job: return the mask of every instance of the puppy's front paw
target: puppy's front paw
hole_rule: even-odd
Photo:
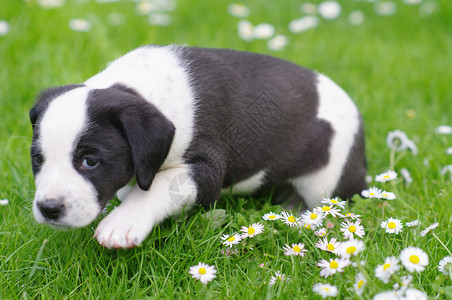
[[[132,248],[141,244],[144,240],[150,230],[148,227],[132,218],[127,218],[115,212],[115,210],[101,221],[96,229],[94,236],[102,246],[111,249]]]

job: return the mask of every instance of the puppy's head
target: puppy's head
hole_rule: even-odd
[[[140,189],[148,190],[156,173],[166,158],[172,143],[175,130],[174,126],[158,109],[132,90],[120,85],[115,85],[106,89],[90,89],[83,85],[71,85],[48,89],[40,94],[36,103],[30,112],[30,118],[33,128],[33,141],[31,149],[32,170],[35,178],[36,192],[33,205],[33,212],[36,220],[40,223],[48,223],[56,227],[82,227],[92,222],[118,190],[124,186],[135,176]]]

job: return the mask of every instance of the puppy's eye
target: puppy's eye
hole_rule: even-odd
[[[39,166],[43,164],[44,162],[44,156],[41,154],[36,154],[32,156],[32,161],[35,165]]]
[[[98,166],[99,162],[100,161],[95,158],[91,157],[85,157],[82,162],[81,167],[83,169],[92,169]]]

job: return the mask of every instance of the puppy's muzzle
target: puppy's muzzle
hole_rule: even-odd
[[[65,211],[65,206],[63,203],[63,199],[43,199],[39,201],[38,201],[37,205],[41,213],[47,220],[51,220],[55,221],[62,217],[64,215]]]

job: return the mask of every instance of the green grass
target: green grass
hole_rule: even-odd
[[[421,247],[428,254],[430,262],[425,271],[414,275],[413,284],[431,297],[452,298],[452,279],[439,274],[437,264],[449,251],[431,234],[424,238],[419,237],[419,229],[405,229],[399,236],[388,236],[378,225],[388,217],[396,217],[404,221],[418,219],[422,222],[421,229],[436,221],[441,225],[433,232],[450,251],[452,247],[452,178],[440,174],[441,168],[452,162],[445,149],[452,146],[452,136],[440,136],[434,132],[438,125],[452,125],[452,4],[449,0],[423,1],[436,4],[436,12],[426,17],[419,16],[420,5],[408,6],[398,0],[396,14],[384,17],[376,14],[371,3],[364,1],[342,1],[342,15],[337,20],[323,21],[316,29],[295,36],[287,30],[287,23],[301,16],[297,8],[302,1],[246,1],[252,12],[248,19],[255,24],[266,22],[275,25],[276,31],[289,37],[290,43],[282,52],[272,53],[263,41],[245,42],[237,37],[237,19],[226,12],[228,1],[181,0],[172,14],[173,22],[169,27],[149,26],[146,16],[136,16],[134,3],[126,1],[104,4],[88,1],[79,5],[69,0],[63,8],[46,9],[39,7],[35,1],[1,0],[0,17],[12,25],[9,34],[0,38],[0,172],[0,198],[10,199],[10,205],[0,207],[0,298],[120,298],[296,298],[313,299],[312,286],[318,282],[331,282],[339,287],[339,298],[357,298],[352,288],[356,270],[352,267],[327,279],[320,277],[316,262],[329,256],[313,246],[317,239],[309,232],[290,229],[279,223],[266,225],[265,233],[239,247],[239,256],[223,256],[220,237],[259,220],[265,212],[282,210],[280,206],[271,206],[268,199],[253,199],[249,197],[225,197],[218,202],[216,208],[225,209],[227,216],[220,225],[197,209],[178,219],[171,219],[156,227],[141,247],[126,251],[113,251],[101,248],[92,236],[96,223],[79,230],[60,232],[35,223],[31,210],[34,188],[28,153],[32,134],[27,115],[37,93],[44,87],[80,82],[99,71],[111,60],[143,44],[185,43],[195,46],[230,48],[272,54],[327,74],[342,86],[355,100],[365,119],[369,174],[373,176],[389,168],[390,151],[385,142],[387,131],[402,129],[418,146],[420,154],[396,153],[395,171],[407,167],[415,181],[408,187],[401,181],[378,186],[396,192],[398,199],[382,207],[381,202],[357,199],[350,209],[363,215],[366,250],[360,257],[366,260],[365,270],[373,277],[375,267],[391,254],[396,256],[407,246]],[[205,287],[190,277],[187,269],[200,261],[216,266],[218,276]],[[303,242],[310,251],[304,259],[292,259],[283,255],[282,247],[289,242]],[[89,19],[93,29],[85,33],[71,31],[67,26],[69,19],[78,17]],[[388,285],[371,277],[364,300],[381,291],[392,289],[393,279]],[[356,8],[365,13],[365,22],[358,26],[350,26],[347,15]],[[269,288],[268,281],[277,269],[290,276],[291,280]],[[108,25],[107,18],[112,13],[122,13],[126,19],[121,26]]]

